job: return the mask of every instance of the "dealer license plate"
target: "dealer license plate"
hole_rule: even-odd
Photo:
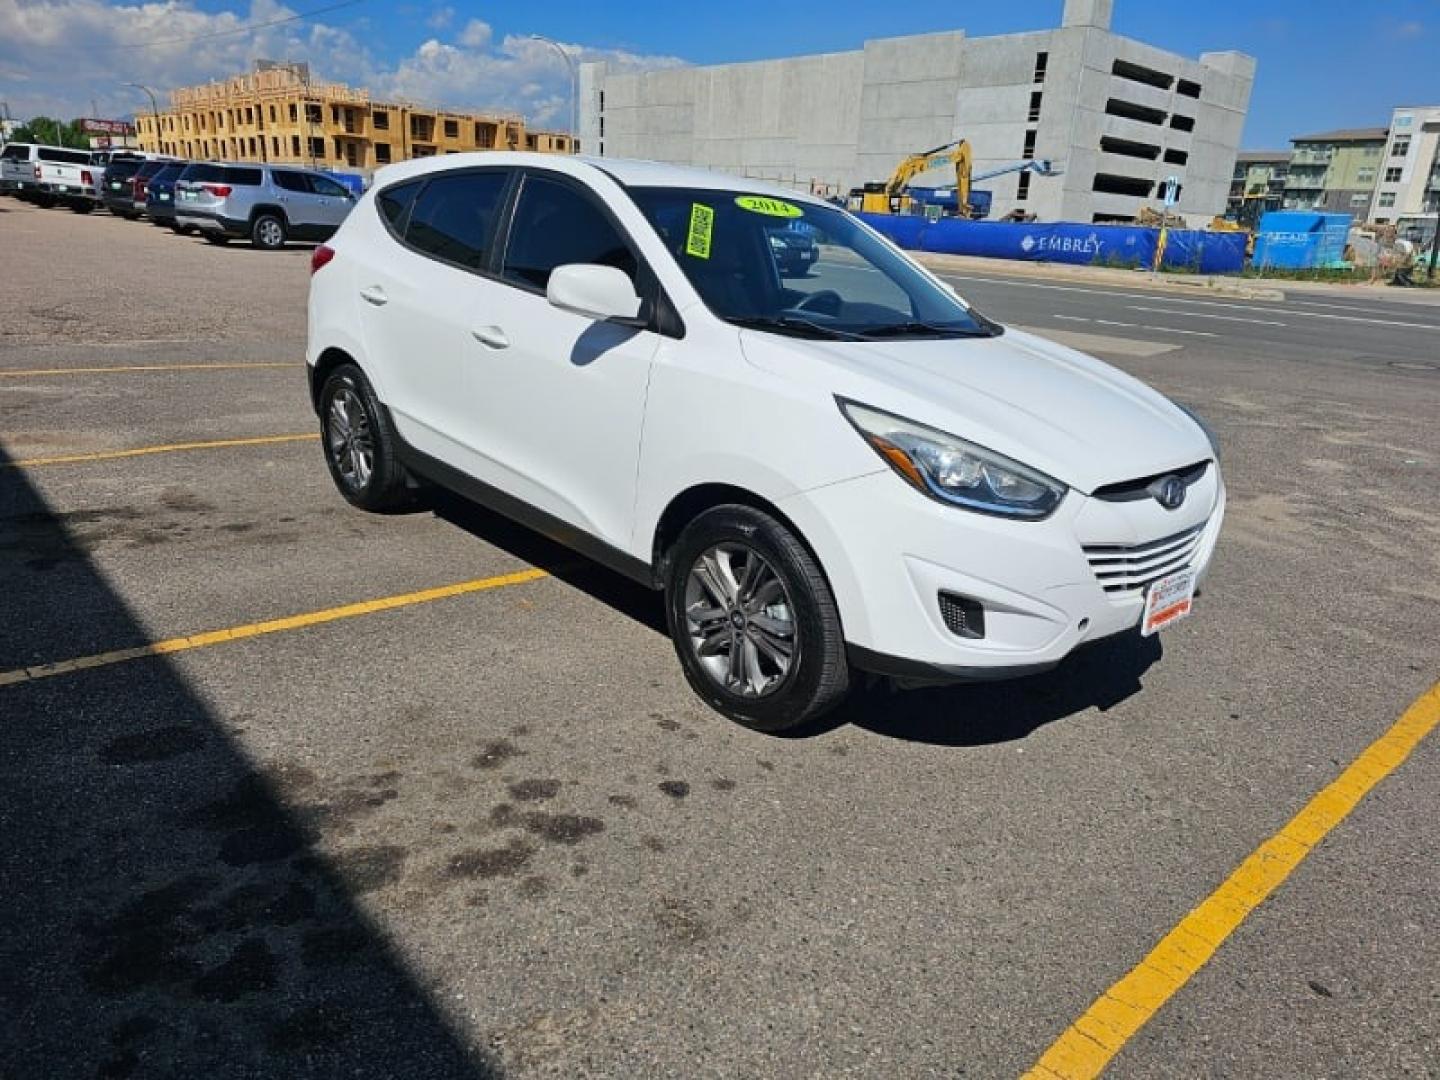
[[[1149,636],[1189,615],[1193,605],[1195,574],[1194,569],[1187,569],[1172,574],[1153,582],[1147,591],[1141,629],[1142,636]]]

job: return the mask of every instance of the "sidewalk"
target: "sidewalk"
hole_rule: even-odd
[[[1162,274],[1153,276],[1148,271],[1096,266],[1008,260],[911,251],[911,255],[928,267],[939,272],[1085,283],[1190,295],[1207,294],[1254,300],[1282,300],[1293,294],[1321,295],[1440,307],[1440,288],[1400,288],[1383,284],[1350,284],[1270,280],[1232,276]]]

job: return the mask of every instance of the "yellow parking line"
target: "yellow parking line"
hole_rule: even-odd
[[[121,365],[36,369],[0,370],[0,378],[31,377],[104,373],[211,370],[223,370],[253,368],[279,368],[283,367],[299,369],[299,363],[292,361],[271,362],[236,362]]]
[[[0,687],[12,686],[54,676],[121,663],[141,658],[182,652],[279,632],[298,629],[457,596],[531,582],[549,576],[545,570],[531,569],[438,587],[181,637],[4,672],[0,672]]]
[[[317,433],[307,433],[220,440],[176,443],[121,450],[59,456],[22,459],[0,463],[0,468],[19,468],[109,460],[172,452],[274,444],[301,441],[311,441],[320,439]]]
[[[1251,912],[1276,890],[1323,838],[1352,812],[1363,797],[1403,762],[1415,748],[1440,722],[1440,686],[1439,682],[1416,701],[1385,734],[1370,745],[1340,776],[1316,795],[1279,832],[1260,846],[1213,892],[1173,928],[1140,963],[1106,991],[1049,1047],[1024,1080],[1087,1080],[1098,1076],[1132,1036],[1201,968]]]

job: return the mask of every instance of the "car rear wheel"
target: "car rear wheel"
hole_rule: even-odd
[[[320,397],[322,441],[332,479],[346,500],[359,508],[379,512],[390,511],[404,507],[412,501],[408,472],[398,458],[396,436],[367,379],[358,367],[352,364],[341,364],[325,380]]]
[[[251,239],[254,246],[268,250],[274,250],[283,247],[286,239],[285,223],[278,216],[271,214],[259,214],[252,223]]]
[[[743,725],[766,733],[795,728],[831,709],[843,699],[848,687],[848,670],[839,612],[830,587],[812,554],[787,526],[764,512],[745,505],[724,505],[706,512],[687,525],[668,556],[666,590],[667,623],[682,666],[694,691],[713,708]]]

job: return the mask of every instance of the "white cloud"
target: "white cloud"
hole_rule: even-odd
[[[480,49],[486,48],[490,43],[492,36],[492,27],[487,23],[478,19],[470,19],[457,37],[457,43],[465,48]]]
[[[456,12],[453,7],[443,6],[434,10],[424,21],[427,28],[438,31],[448,29],[453,23]]]
[[[17,117],[45,114],[68,118],[92,113],[91,98],[103,116],[128,116],[149,106],[143,93],[122,85],[133,81],[151,86],[164,98],[170,89],[247,72],[257,58],[309,61],[314,77],[369,89],[378,98],[397,97],[458,108],[518,112],[537,124],[567,124],[571,87],[568,65],[551,45],[520,35],[507,35],[496,44],[490,24],[473,18],[449,41],[442,35],[429,38],[410,54],[394,59],[381,56],[346,28],[318,21],[293,21],[249,31],[246,27],[294,16],[297,10],[275,0],[252,0],[248,9],[200,12],[181,0],[111,4],[96,0],[0,0],[0,75],[12,113]],[[561,43],[574,60],[605,60],[620,68],[634,70],[678,65],[677,58]],[[425,22],[444,17],[443,32],[454,18],[452,8],[433,8]]]

